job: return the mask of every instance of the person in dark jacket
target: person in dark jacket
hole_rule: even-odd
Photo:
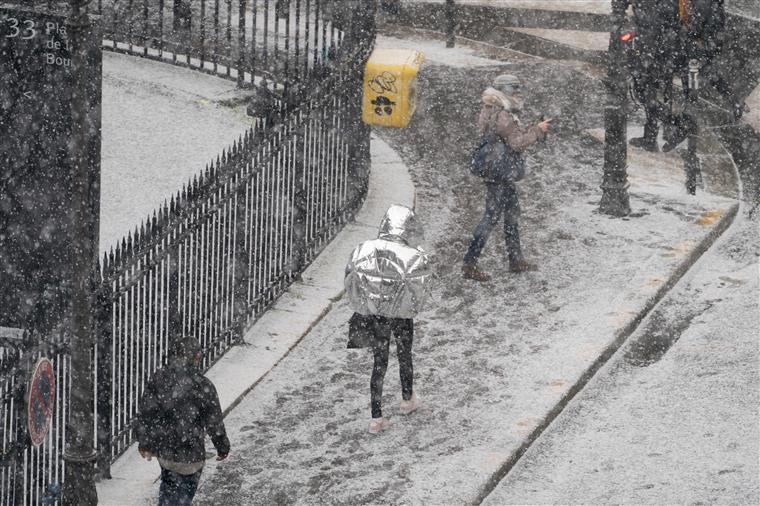
[[[657,141],[660,122],[674,128],[668,131],[679,131],[683,133],[682,141],[685,136],[686,125],[682,125],[682,119],[671,115],[671,105],[673,89],[672,82],[675,75],[682,75],[678,71],[683,67],[684,53],[682,26],[679,16],[679,0],[612,0],[613,19],[619,33],[624,23],[626,9],[632,4],[635,29],[635,63],[631,69],[634,79],[634,90],[645,111],[646,117],[643,136],[631,139],[629,144],[653,152],[659,151],[659,146]]]
[[[185,337],[173,342],[172,358],[169,364],[155,372],[147,384],[140,402],[135,431],[141,456],[149,461],[155,455],[161,467],[161,481],[159,499],[159,506],[190,505],[195,494],[205,461],[205,433],[209,435],[217,451],[217,460],[225,460],[230,450],[230,444],[226,434],[218,394],[213,384],[200,371],[201,350],[197,338]]]
[[[498,224],[502,216],[504,217],[504,231],[510,272],[536,271],[536,266],[523,258],[520,241],[518,222],[520,211],[517,189],[513,178],[506,174],[501,179],[485,180],[486,192],[485,212],[474,232],[473,237],[463,262],[462,271],[464,277],[478,281],[488,281],[490,276],[476,267],[479,257],[493,228]],[[495,132],[519,157],[526,148],[544,138],[550,127],[551,119],[546,119],[535,125],[525,128],[521,126],[517,115],[521,111],[523,104],[521,84],[518,78],[512,75],[500,75],[494,81],[493,86],[486,89],[482,95],[483,104],[478,120],[478,127],[481,135],[488,131]]]

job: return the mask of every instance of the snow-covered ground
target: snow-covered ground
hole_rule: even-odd
[[[102,153],[100,251],[105,251],[130,232],[176,192],[242,134],[250,124],[243,106],[230,107],[218,103],[240,95],[234,82],[160,62],[104,51],[103,58]]]
[[[205,470],[197,504],[459,504],[476,502],[492,479],[576,385],[582,384],[595,361],[624,337],[638,317],[709,234],[734,208],[734,201],[700,192],[697,198],[685,196],[681,160],[672,155],[644,159],[650,163],[630,165],[632,216],[621,220],[597,214],[602,158],[602,146],[582,132],[602,126],[602,85],[563,65],[542,61],[495,61],[489,66],[464,67],[440,64],[433,50],[420,75],[419,108],[411,125],[403,131],[381,131],[408,165],[417,190],[417,209],[427,229],[428,245],[436,259],[439,282],[429,309],[417,321],[415,340],[415,381],[425,406],[409,418],[398,415],[399,387],[393,360],[386,377],[385,412],[394,426],[377,438],[367,434],[371,358],[366,352],[345,350],[346,323],[351,311],[341,300],[283,360],[244,398],[226,420],[234,448],[228,460]],[[547,143],[529,151],[530,175],[521,183],[524,245],[529,258],[540,265],[538,273],[517,276],[506,273],[501,232],[495,230],[480,264],[495,277],[485,285],[463,280],[458,269],[471,232],[482,211],[482,185],[465,169],[480,92],[496,74],[508,71],[522,76],[526,83],[526,123],[545,111],[558,118],[558,127]],[[455,49],[447,60],[459,62]]]
[[[588,13],[601,14],[608,14],[611,8],[611,4],[610,0],[456,0],[455,4],[464,5],[470,5],[502,7],[529,9],[535,9],[555,11],[564,11]],[[413,3],[417,2],[422,3],[439,3],[443,4],[447,0],[402,0],[402,3]]]
[[[557,11],[564,11],[599,14],[609,14],[611,9],[611,0],[456,0],[456,4],[467,5],[479,5]],[[726,0],[727,9],[732,12],[756,19],[760,19],[760,4],[755,0]],[[444,4],[445,0],[401,0],[410,3],[419,2]]]
[[[488,498],[486,505],[516,504],[601,503],[673,504],[698,503],[759,504],[760,500],[758,448],[760,444],[757,407],[760,402],[760,379],[757,331],[760,326],[757,257],[760,252],[757,215],[753,221],[742,216],[710,252],[697,263],[688,277],[673,290],[609,366],[605,367]]]
[[[694,198],[683,191],[683,168],[677,156],[631,152],[629,172],[633,213],[624,219],[598,214],[603,153],[601,145],[587,134],[602,127],[603,85],[570,65],[523,57],[495,60],[466,48],[444,49],[440,41],[420,39],[409,41],[383,38],[379,44],[422,49],[428,57],[420,75],[418,112],[405,131],[377,130],[402,156],[417,189],[416,208],[427,229],[428,245],[436,260],[439,282],[429,309],[417,320],[415,340],[415,380],[424,408],[407,418],[398,415],[399,383],[393,358],[386,379],[384,408],[394,425],[378,438],[367,434],[371,357],[363,350],[345,350],[346,325],[350,312],[345,300],[330,299],[331,310],[314,318],[313,327],[291,351],[284,336],[288,324],[246,337],[250,349],[281,350],[284,356],[233,410],[226,421],[233,447],[229,460],[208,464],[196,504],[456,504],[476,502],[511,458],[549,420],[574,387],[584,384],[598,357],[618,345],[678,271],[688,265],[701,244],[729,221],[736,201],[700,191]],[[539,272],[517,276],[506,272],[501,232],[495,229],[480,264],[495,277],[484,285],[463,280],[458,268],[472,230],[482,212],[482,184],[466,170],[481,90],[500,72],[515,73],[525,80],[527,105],[521,119],[529,123],[543,113],[558,118],[550,140],[529,151],[529,174],[521,184],[523,244],[529,259],[539,263]],[[111,482],[117,500],[108,504],[155,502],[155,487],[137,490],[132,482]],[[293,317],[312,305],[316,290],[289,298]],[[338,274],[345,257],[322,258]],[[387,173],[373,161],[373,171],[380,184]],[[364,224],[367,238],[375,234],[371,224]],[[710,154],[705,163],[713,163],[720,155]],[[217,383],[223,390],[229,387],[228,379]]]

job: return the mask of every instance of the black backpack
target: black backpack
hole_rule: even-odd
[[[522,154],[512,148],[498,135],[488,128],[476,145],[472,152],[470,168],[471,173],[490,182],[509,182],[521,180],[525,174],[525,163]]]

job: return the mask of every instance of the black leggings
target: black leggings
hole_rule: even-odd
[[[390,339],[391,332],[394,336],[396,344],[402,390],[402,396],[405,401],[411,399],[413,388],[413,372],[412,355],[413,333],[413,319],[389,318],[371,315],[374,336],[375,336],[373,347],[374,355],[374,365],[370,381],[372,418],[379,418],[383,415],[381,408],[383,383],[388,364]]]

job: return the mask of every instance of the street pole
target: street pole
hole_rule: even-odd
[[[358,196],[365,193],[369,176],[370,146],[370,127],[362,121],[362,103],[365,67],[374,46],[377,30],[375,19],[377,11],[377,0],[354,0],[346,3],[350,5],[351,19],[344,40],[344,56],[347,60],[341,62],[347,73],[344,95],[347,106],[346,116],[349,147],[349,199],[354,202],[358,202]]]
[[[446,28],[447,39],[446,40],[446,48],[455,48],[456,15],[456,8],[454,0],[446,0],[445,6]]]
[[[93,342],[92,328],[93,288],[97,257],[97,250],[93,230],[95,221],[91,187],[92,181],[91,166],[93,162],[89,152],[90,128],[89,114],[91,85],[88,81],[88,48],[89,34],[92,29],[86,9],[86,0],[71,0],[71,11],[67,26],[73,50],[71,56],[72,95],[71,100],[72,119],[71,140],[69,147],[72,175],[71,209],[70,229],[73,244],[71,261],[72,265],[70,360],[70,406],[67,424],[64,458],[65,462],[65,474],[63,492],[63,504],[69,506],[96,505],[98,500],[94,480],[94,463],[96,456],[94,449]]]
[[[699,81],[700,63],[698,59],[690,59],[688,66],[688,88],[686,109],[684,114],[688,120],[689,132],[687,139],[687,149],[683,156],[686,175],[686,189],[689,194],[696,195],[697,178],[701,176],[701,170],[700,161],[697,155],[697,141],[699,133],[696,119],[700,85]]]
[[[603,192],[599,207],[599,212],[614,216],[627,216],[630,212],[627,176],[627,120],[626,116],[627,84],[623,47],[617,28],[617,24],[613,21],[613,29],[610,35],[609,49],[607,54],[608,74],[605,82],[607,89],[607,93],[604,116],[605,126],[604,167],[603,181],[601,187]]]

